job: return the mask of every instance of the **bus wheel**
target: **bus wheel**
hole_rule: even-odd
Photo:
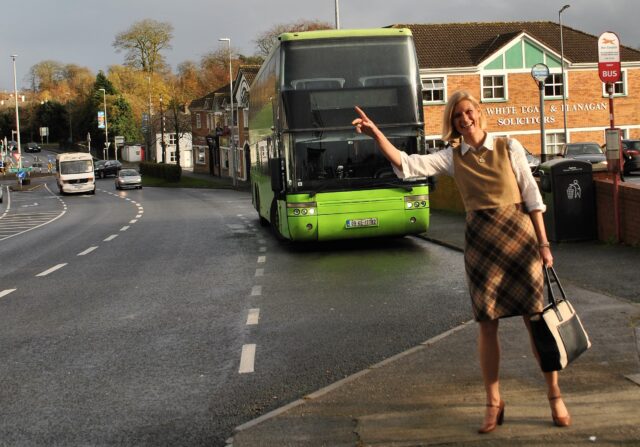
[[[259,222],[261,226],[266,227],[270,225],[269,221],[260,214],[260,200],[259,193],[257,187],[256,187],[255,191],[255,195],[256,209],[258,213],[259,218]]]
[[[271,226],[278,240],[283,240],[285,239],[282,235],[279,230],[279,217],[277,204],[277,200],[274,198],[272,202],[270,210],[270,214]]]

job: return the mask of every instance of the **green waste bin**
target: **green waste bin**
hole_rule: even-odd
[[[553,242],[591,240],[596,238],[595,189],[592,174],[592,165],[585,161],[569,159],[555,159],[539,165],[540,181],[539,185],[543,200],[548,209],[543,215],[548,238]]]

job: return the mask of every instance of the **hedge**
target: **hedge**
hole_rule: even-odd
[[[181,179],[181,175],[182,171],[180,166],[173,164],[146,162],[140,162],[140,174],[163,179],[169,182],[179,182]]]

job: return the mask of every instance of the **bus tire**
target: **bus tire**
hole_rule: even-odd
[[[279,217],[277,204],[277,200],[274,198],[271,204],[270,213],[270,218],[271,226],[275,235],[277,239],[281,241],[285,239],[282,235],[279,230]]]
[[[260,200],[258,188],[256,186],[255,191],[255,197],[256,209],[258,213],[259,218],[259,222],[262,227],[268,227],[270,224],[268,220],[260,214]]]

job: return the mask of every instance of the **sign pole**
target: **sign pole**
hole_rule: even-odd
[[[545,128],[544,103],[544,91],[545,81],[549,75],[549,69],[547,65],[540,63],[533,65],[531,71],[531,75],[538,85],[539,91],[540,124],[541,140],[541,162],[546,162],[547,159]]]
[[[606,88],[609,95],[610,121],[610,128],[614,130],[614,105],[613,101],[614,89],[614,83],[620,80],[621,73],[620,50],[619,38],[614,32],[603,32],[598,39],[598,54],[599,58],[598,65],[599,76],[602,82],[606,84]],[[620,157],[619,156],[616,164],[608,167],[612,177],[614,189],[613,193],[614,215],[616,234],[616,243],[619,243],[621,239],[621,227],[619,212],[619,197],[618,172],[620,172]],[[613,160],[608,160],[608,163],[613,163]]]

